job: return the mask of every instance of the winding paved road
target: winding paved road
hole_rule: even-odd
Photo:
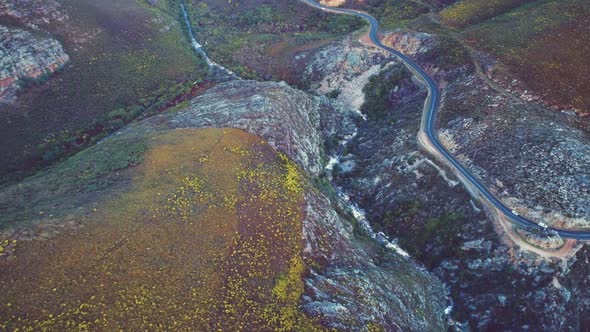
[[[370,23],[370,29],[369,36],[372,42],[378,47],[389,52],[395,56],[412,72],[414,76],[426,86],[428,90],[428,95],[425,103],[421,126],[421,139],[427,140],[423,143],[433,147],[472,187],[476,189],[481,197],[483,197],[503,215],[514,224],[527,228],[534,228],[543,230],[546,228],[533,221],[514,213],[496,197],[457,160],[448,151],[439,140],[435,130],[436,114],[439,108],[440,100],[440,92],[434,80],[421,68],[414,62],[403,54],[382,44],[378,37],[378,31],[379,25],[377,20],[372,16],[362,11],[324,6],[312,0],[299,0],[305,3],[316,8],[333,13],[351,15],[363,18]],[[564,238],[583,240],[590,240],[590,231],[557,229],[549,227],[547,231],[553,231]]]

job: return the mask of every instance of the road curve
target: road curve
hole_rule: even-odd
[[[539,229],[557,233],[560,237],[581,240],[590,240],[590,231],[578,230],[568,230],[548,227],[546,228],[533,221],[514,213],[488,190],[482,183],[471,174],[469,170],[465,167],[443,146],[439,140],[435,130],[436,114],[439,108],[440,102],[440,93],[437,85],[431,77],[420,67],[405,55],[382,44],[378,37],[379,23],[374,17],[362,11],[325,6],[318,3],[313,0],[300,0],[308,5],[328,12],[356,16],[364,19],[370,23],[370,29],[369,36],[372,42],[378,47],[392,54],[396,57],[412,72],[415,77],[427,87],[428,93],[424,106],[424,111],[422,119],[421,129],[425,134],[426,144],[432,146],[466,181],[478,191],[479,195],[483,197],[511,222],[521,227]]]

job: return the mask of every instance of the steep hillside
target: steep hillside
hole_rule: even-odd
[[[343,104],[366,112],[368,120],[358,127],[358,132],[341,151],[340,163],[335,164],[332,172],[334,183],[344,189],[351,199],[366,211],[367,218],[374,228],[398,240],[399,245],[424,264],[449,286],[454,303],[453,318],[470,330],[507,330],[520,329],[541,330],[565,328],[575,330],[578,324],[586,324],[585,315],[590,310],[580,285],[587,281],[571,273],[569,267],[575,264],[578,271],[586,271],[587,265],[584,254],[572,259],[578,244],[570,251],[572,243],[556,240],[553,247],[542,256],[531,253],[522,241],[515,244],[505,233],[515,231],[514,226],[501,227],[461,185],[450,169],[421,149],[416,139],[419,129],[426,90],[411,79],[403,67],[374,48],[367,48],[351,38],[327,46],[306,56],[306,74],[316,92],[336,96]],[[415,59],[438,83],[445,97],[437,118],[441,141],[451,151],[500,198],[523,215],[562,227],[587,227],[588,216],[587,173],[583,170],[588,161],[589,142],[585,133],[575,127],[584,127],[583,119],[555,112],[534,100],[521,99],[521,95],[501,89],[474,66],[469,52],[446,35],[400,30],[381,34],[383,42]],[[545,257],[560,254],[563,259]]]
[[[88,214],[83,228],[70,228],[57,218],[52,223],[51,238],[24,241],[15,237],[6,239],[10,242],[18,239],[13,254],[2,259],[3,329],[23,328],[61,330],[73,327],[79,330],[123,329],[128,330],[196,330],[227,329],[238,326],[243,330],[276,329],[319,330],[319,323],[298,312],[297,307],[304,285],[301,278],[305,270],[302,254],[303,180],[295,165],[258,138],[237,130],[205,129],[175,131],[153,137],[140,165],[124,172],[126,180],[130,181],[128,189],[114,197],[107,197]],[[21,297],[22,289],[27,289],[28,297]]]
[[[325,136],[348,133],[353,126],[339,127],[344,108],[319,97],[313,97],[282,84],[239,81],[221,84],[191,102],[189,108],[140,121],[45,172],[1,191],[0,289],[3,295],[0,326],[4,329],[153,330],[245,330],[310,331],[331,328],[342,330],[444,330],[445,288],[431,275],[410,260],[384,248],[359,228],[344,202],[328,198],[314,187]],[[241,127],[250,133],[238,129],[201,127]],[[25,288],[29,296],[21,296]]]
[[[11,92],[4,92],[0,105],[0,139],[5,142],[0,149],[0,156],[5,162],[0,167],[0,180],[5,180],[9,173],[15,178],[27,171],[46,165],[95,141],[102,136],[148,109],[157,108],[165,102],[183,92],[185,88],[206,75],[204,64],[193,53],[177,19],[179,8],[170,1],[155,2],[157,8],[144,1],[127,0],[121,1],[32,1],[9,0],[0,2],[0,54],[9,54],[1,59],[0,84]]]
[[[363,26],[363,22],[357,18],[330,15],[313,9],[298,1],[282,0],[261,0],[235,1],[230,3],[213,0],[198,1],[192,0],[187,2],[194,30],[200,43],[204,45],[213,60],[233,70],[243,78],[271,80],[281,80],[304,87],[307,82],[300,81],[297,73],[301,70],[292,61],[297,52],[320,47],[350,32]]]
[[[512,89],[528,90],[534,94],[539,95],[545,100],[562,108],[573,107],[580,113],[590,113],[590,86],[587,78],[590,73],[590,65],[587,60],[590,32],[589,28],[590,4],[586,1],[577,0],[557,1],[540,0],[530,1],[507,12],[499,11],[499,15],[462,29],[461,36],[468,43],[498,58],[507,68],[497,67],[492,69],[492,75],[507,85],[511,83],[506,77],[515,76],[520,80],[520,84],[513,84]],[[441,16],[445,19],[453,14],[442,11]]]

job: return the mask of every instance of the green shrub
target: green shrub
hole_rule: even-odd
[[[341,91],[340,89],[337,89],[333,90],[327,94],[326,95],[327,97],[335,99],[338,98],[341,93]]]
[[[272,8],[267,5],[263,5],[254,9],[248,10],[242,15],[239,18],[239,23],[245,25],[255,25],[261,23],[269,23],[273,21],[275,17],[273,13]]]
[[[365,94],[365,100],[360,110],[373,120],[383,120],[391,110],[391,106],[390,96],[393,89],[403,80],[409,78],[411,74],[406,70],[400,66],[396,66],[391,69],[386,69],[375,75],[370,78],[368,83],[364,86],[363,91]]]

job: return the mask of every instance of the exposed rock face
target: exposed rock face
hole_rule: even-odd
[[[400,82],[390,94],[391,112],[382,119],[366,122],[348,146],[340,164],[334,167],[334,179],[368,214],[368,218],[375,228],[399,239],[400,246],[427,265],[449,286],[456,305],[454,318],[469,325],[473,330],[542,329],[576,328],[577,318],[571,312],[576,305],[568,266],[561,260],[545,261],[526,251],[506,246],[496,233],[491,222],[449,171],[419,149],[416,141],[426,91],[409,81]],[[569,129],[555,118],[550,118],[534,105],[498,97],[488,88],[484,82],[467,79],[469,71],[461,67],[447,73],[437,70],[437,57],[430,57],[430,51],[420,54],[419,44],[404,49],[433,72],[438,72],[437,78],[452,82],[446,87],[446,107],[440,115],[445,141],[454,152],[471,151],[470,159],[460,158],[485,179],[490,163],[495,173],[510,179],[510,189],[533,181],[538,186],[566,186],[563,194],[549,194],[530,185],[521,197],[532,207],[544,205],[543,201],[556,198],[574,205],[574,211],[582,211],[583,207],[575,208],[575,195],[580,195],[580,201],[586,201],[584,183],[571,176],[573,168],[582,170],[581,162],[587,157],[585,140],[582,132]],[[336,74],[337,69],[321,63],[321,58],[310,56],[309,74],[318,83]],[[342,89],[379,63],[370,63],[354,74],[333,83],[331,89]],[[319,53],[329,50],[336,59],[349,51],[346,46],[333,44]],[[479,113],[484,100],[489,100],[499,110]],[[449,137],[462,136],[461,143],[455,146]],[[411,32],[408,37],[395,36],[395,40],[415,40]],[[359,63],[369,63],[372,58],[366,55]],[[317,91],[323,94],[322,84],[316,84]],[[438,45],[436,41],[431,43],[434,51]],[[543,148],[546,141],[553,149]],[[353,108],[358,104],[346,103]],[[531,153],[539,150],[547,153]]]
[[[419,32],[394,31],[385,33],[382,36],[381,42],[397,50],[406,55],[417,56],[425,55],[434,48],[438,46],[438,41],[431,35],[427,33]]]
[[[313,97],[299,90],[294,89],[283,83],[263,83],[252,81],[233,81],[218,85],[192,101],[190,107],[171,116],[156,117],[147,121],[166,121],[168,126],[177,128],[192,127],[236,127],[261,136],[277,149],[286,153],[313,176],[319,175],[322,169],[323,143],[324,139],[333,137],[338,138],[351,133],[354,128],[352,117],[353,111],[338,104],[334,104],[324,97]]]
[[[303,257],[309,272],[305,279],[305,291],[302,299],[305,312],[320,319],[324,325],[342,330],[363,330],[380,327],[388,331],[440,331],[446,328],[444,313],[446,289],[436,278],[411,260],[386,249],[359,231],[345,204],[331,200],[315,189],[305,191],[305,216],[302,233]],[[323,141],[328,136],[343,136],[352,132],[355,115],[346,107],[335,105],[325,97],[314,97],[280,83],[263,83],[251,81],[236,81],[221,84],[193,100],[187,109],[150,118],[134,124],[106,139],[92,149],[97,150],[115,140],[132,142],[139,137],[147,137],[176,128],[207,127],[237,127],[261,136],[295,160],[313,176],[322,170]],[[47,214],[52,213],[51,199],[32,202],[34,209],[44,208]],[[18,197],[14,193],[25,188],[33,188],[28,184],[8,192],[4,197]],[[69,200],[76,201],[75,194]],[[86,197],[89,193],[80,193]]]
[[[363,46],[352,38],[352,36],[349,36],[341,41],[333,43],[325,47],[314,53],[305,59],[306,65],[306,69],[303,75],[305,80],[311,82],[311,88],[321,94],[326,94],[336,90],[340,91],[338,99],[346,105],[358,109],[364,101],[364,95],[361,90],[370,77],[378,72],[382,62],[383,62],[387,55],[377,49],[369,49]]]
[[[18,29],[10,28],[0,25],[0,103],[7,103],[13,101],[16,97],[16,93],[24,80],[37,80],[45,75],[49,75],[59,69],[69,61],[69,56],[65,52],[61,44],[52,38],[36,36],[29,32]]]
[[[326,264],[324,268],[317,270],[312,268],[310,275],[306,281],[306,295],[304,299],[304,308],[311,316],[320,316],[327,326],[343,330],[360,330],[366,327],[368,323],[376,323],[387,331],[435,331],[444,330],[443,312],[445,291],[439,281],[425,270],[416,267],[412,261],[390,251],[386,252],[376,244],[359,239],[350,223],[344,220],[330,205],[330,201],[323,196],[310,194],[306,196],[306,207],[307,215],[304,227],[305,256],[310,260]]]
[[[369,49],[358,42],[354,40],[352,36],[349,36],[341,41],[332,43],[325,47],[323,47],[306,60],[308,64],[306,72],[308,78],[313,81],[318,81],[321,77],[319,89],[323,90],[329,88],[324,85],[334,84],[335,86],[339,83],[352,78],[366,71],[368,67],[382,62],[386,55],[385,53],[377,49]]]
[[[9,19],[24,23],[30,28],[37,29],[41,26],[53,22],[66,20],[68,16],[61,9],[61,5],[58,1],[52,0],[9,0],[0,2],[0,17],[4,16]]]
[[[590,165],[590,141],[586,133],[567,125],[568,117],[554,112],[534,102],[527,102],[516,100],[488,88],[482,79],[469,75],[460,82],[454,82],[448,86],[447,101],[449,107],[443,111],[441,121],[441,137],[447,146],[466,164],[481,177],[494,192],[505,202],[515,209],[535,220],[543,221],[556,227],[577,228],[590,226],[590,175],[585,165]],[[468,104],[478,104],[477,109],[454,108],[472,98]]]
[[[338,100],[344,104],[358,110],[364,101],[363,87],[371,76],[377,74],[381,68],[393,63],[393,59],[388,53],[376,48],[368,48],[349,36],[341,41],[335,42],[306,57],[302,57],[305,62],[304,80],[311,82],[311,88],[322,95],[335,91],[339,91]],[[395,32],[384,32],[381,36],[382,42],[386,45],[407,55],[414,57],[423,57],[436,48],[439,44],[433,36],[426,33],[393,31]]]

